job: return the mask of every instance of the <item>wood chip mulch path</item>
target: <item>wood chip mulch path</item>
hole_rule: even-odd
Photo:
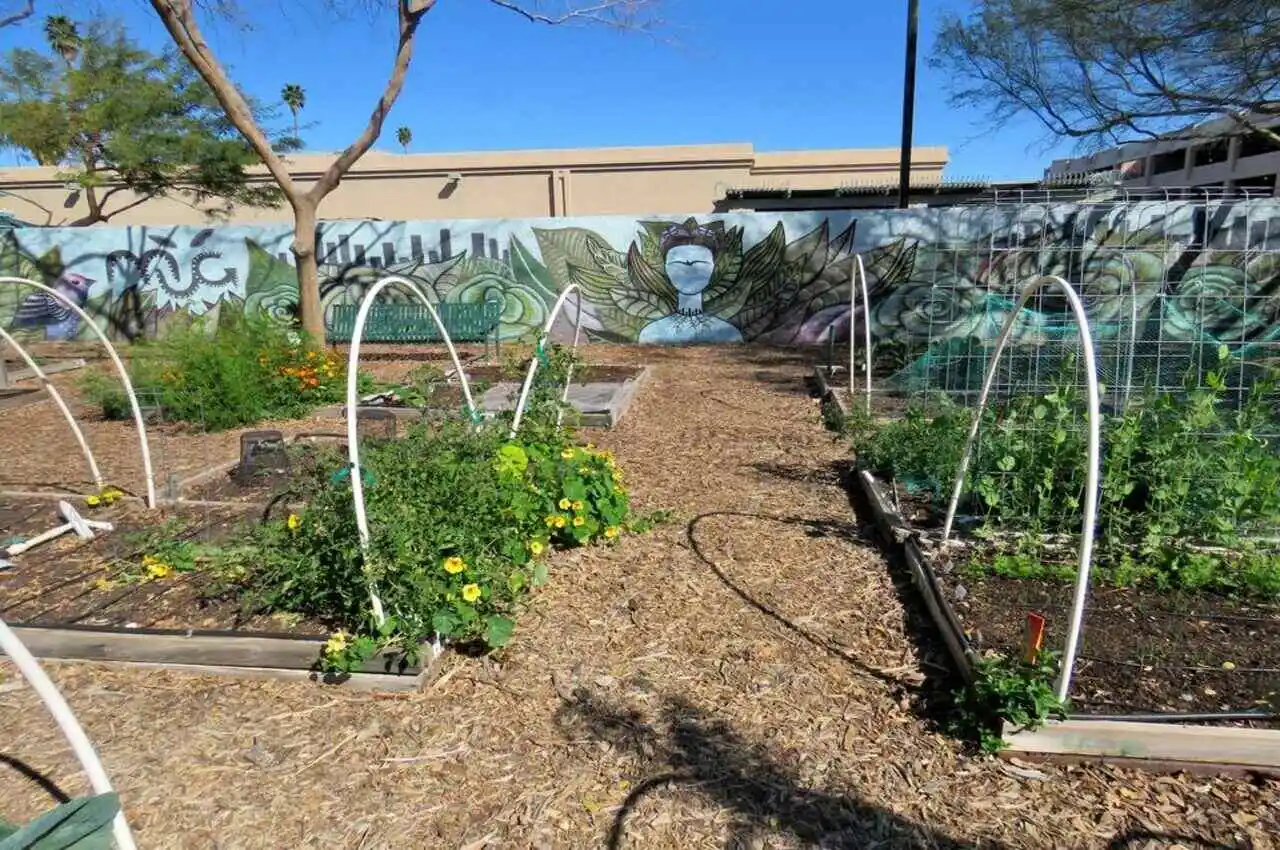
[[[1055,768],[969,758],[921,719],[918,689],[937,673],[941,653],[908,630],[909,598],[847,502],[840,476],[845,452],[820,426],[817,405],[802,389],[809,358],[750,348],[610,352],[657,368],[619,429],[593,438],[616,451],[641,505],[674,510],[673,520],[647,535],[557,558],[547,586],[498,663],[449,656],[434,684],[421,693],[393,698],[295,685],[63,665],[51,668],[120,789],[142,848],[598,848],[933,848],[1276,847],[1277,787],[1229,779],[1145,775],[1112,768]],[[74,794],[86,788],[69,750],[28,687],[0,693],[0,752]],[[8,770],[0,798],[0,816],[23,819],[50,804],[46,790]]]

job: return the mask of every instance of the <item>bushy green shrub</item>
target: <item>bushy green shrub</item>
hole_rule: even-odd
[[[317,478],[304,487],[309,500],[299,514],[261,525],[237,572],[244,593],[254,608],[311,615],[337,629],[326,650],[324,664],[331,669],[348,671],[389,646],[413,660],[422,642],[436,638],[501,647],[510,637],[518,611],[529,590],[547,579],[546,557],[553,547],[566,548],[617,539],[624,531],[644,527],[633,516],[622,473],[609,453],[573,443],[569,431],[555,426],[551,408],[538,407],[518,439],[509,439],[506,423],[448,422],[413,426],[402,439],[362,445],[361,467],[370,536],[367,559],[363,557],[355,518],[349,467],[335,456],[317,466]],[[380,626],[371,620],[370,587],[380,596],[388,619]]]
[[[130,363],[130,377],[141,400],[160,407],[165,420],[192,423],[216,432],[264,420],[302,416],[318,405],[341,400],[345,378],[343,364],[335,352],[322,352],[280,324],[265,317],[247,316],[219,322],[216,332],[199,320],[137,350]],[[120,418],[129,415],[127,400],[115,379],[89,372],[81,386],[87,398],[101,405],[107,418]]]

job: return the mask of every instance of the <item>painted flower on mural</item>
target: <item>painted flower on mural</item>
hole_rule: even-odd
[[[1173,257],[1152,251],[1115,252],[1098,250],[1090,252],[1084,259],[1079,270],[1066,270],[1055,272],[1076,285],[1083,300],[1096,338],[1128,337],[1135,327],[1140,328],[1152,304],[1159,295],[1161,286]]]
[[[1280,317],[1280,269],[1272,258],[1266,256],[1244,266],[1219,263],[1194,266],[1184,273],[1174,293],[1163,301],[1163,333],[1165,338],[1235,345],[1246,342],[1255,342],[1275,335],[1275,323]]]
[[[897,288],[876,304],[874,311],[875,326],[882,336],[900,341],[924,340],[987,335],[982,330],[991,319],[1003,319],[1003,313],[998,317],[988,315],[990,306],[998,306],[1003,299],[994,299],[989,306],[987,293],[967,280],[951,278],[930,282],[912,282]]]
[[[273,319],[282,323],[292,322],[296,313],[298,301],[298,289],[296,283],[290,282],[276,284],[268,289],[260,289],[246,297],[244,310],[249,315],[263,313]]]

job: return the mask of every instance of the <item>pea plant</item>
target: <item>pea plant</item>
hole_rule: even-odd
[[[1105,415],[1098,522],[1098,577],[1122,585],[1142,584],[1277,598],[1280,594],[1280,557],[1274,539],[1280,517],[1280,453],[1270,435],[1280,433],[1275,380],[1259,379],[1239,405],[1228,404],[1225,350],[1219,353],[1220,366],[1177,392],[1147,390],[1124,409]],[[1040,548],[1046,536],[1080,533],[1086,477],[1085,404],[1081,394],[1064,373],[1042,393],[1019,395],[986,412],[964,495],[967,508],[983,517],[982,535],[1014,543],[993,562],[1014,565],[1022,577],[1062,578],[1060,564],[1042,563]],[[903,419],[881,425],[866,424],[850,433],[860,464],[939,500],[946,498],[972,418],[968,410],[944,407],[932,416],[920,408],[909,409]]]

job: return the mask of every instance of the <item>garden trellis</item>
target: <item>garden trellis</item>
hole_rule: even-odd
[[[997,194],[996,202],[904,218],[908,227],[930,221],[935,228],[910,247],[911,262],[886,278],[885,247],[863,250],[871,301],[862,312],[875,342],[872,415],[883,421],[906,409],[915,413],[888,423],[900,443],[915,430],[916,448],[886,459],[888,439],[858,449],[866,465],[897,468],[894,485],[917,500],[931,496],[939,525],[961,459],[972,449],[972,465],[945,521],[924,536],[935,541],[957,528],[964,544],[944,559],[960,605],[974,616],[998,616],[972,597],[977,576],[1048,582],[1056,589],[1009,604],[1008,622],[966,621],[980,647],[1018,645],[1026,610],[1048,614],[1053,640],[1067,644],[1060,693],[1070,684],[1077,623],[1085,682],[1070,695],[1092,714],[1252,712],[1276,703],[1276,660],[1226,646],[1222,635],[1236,628],[1280,633],[1280,397],[1275,384],[1280,358],[1280,200],[1214,191],[1174,192],[1105,190]],[[1079,530],[1089,517],[1093,476],[1100,477],[1095,546],[1093,590],[1078,561]],[[1099,683],[1103,669],[1133,685],[1119,702]],[[1172,696],[1142,683],[1161,676],[1186,683]],[[1089,425],[1094,371],[1102,423],[1099,434]],[[1063,286],[1023,288],[1046,276],[1058,278],[1079,294],[1078,305]],[[1085,461],[1098,442],[1100,469]],[[1090,634],[1093,616],[1108,625]],[[1118,627],[1119,611],[1134,623]]]

